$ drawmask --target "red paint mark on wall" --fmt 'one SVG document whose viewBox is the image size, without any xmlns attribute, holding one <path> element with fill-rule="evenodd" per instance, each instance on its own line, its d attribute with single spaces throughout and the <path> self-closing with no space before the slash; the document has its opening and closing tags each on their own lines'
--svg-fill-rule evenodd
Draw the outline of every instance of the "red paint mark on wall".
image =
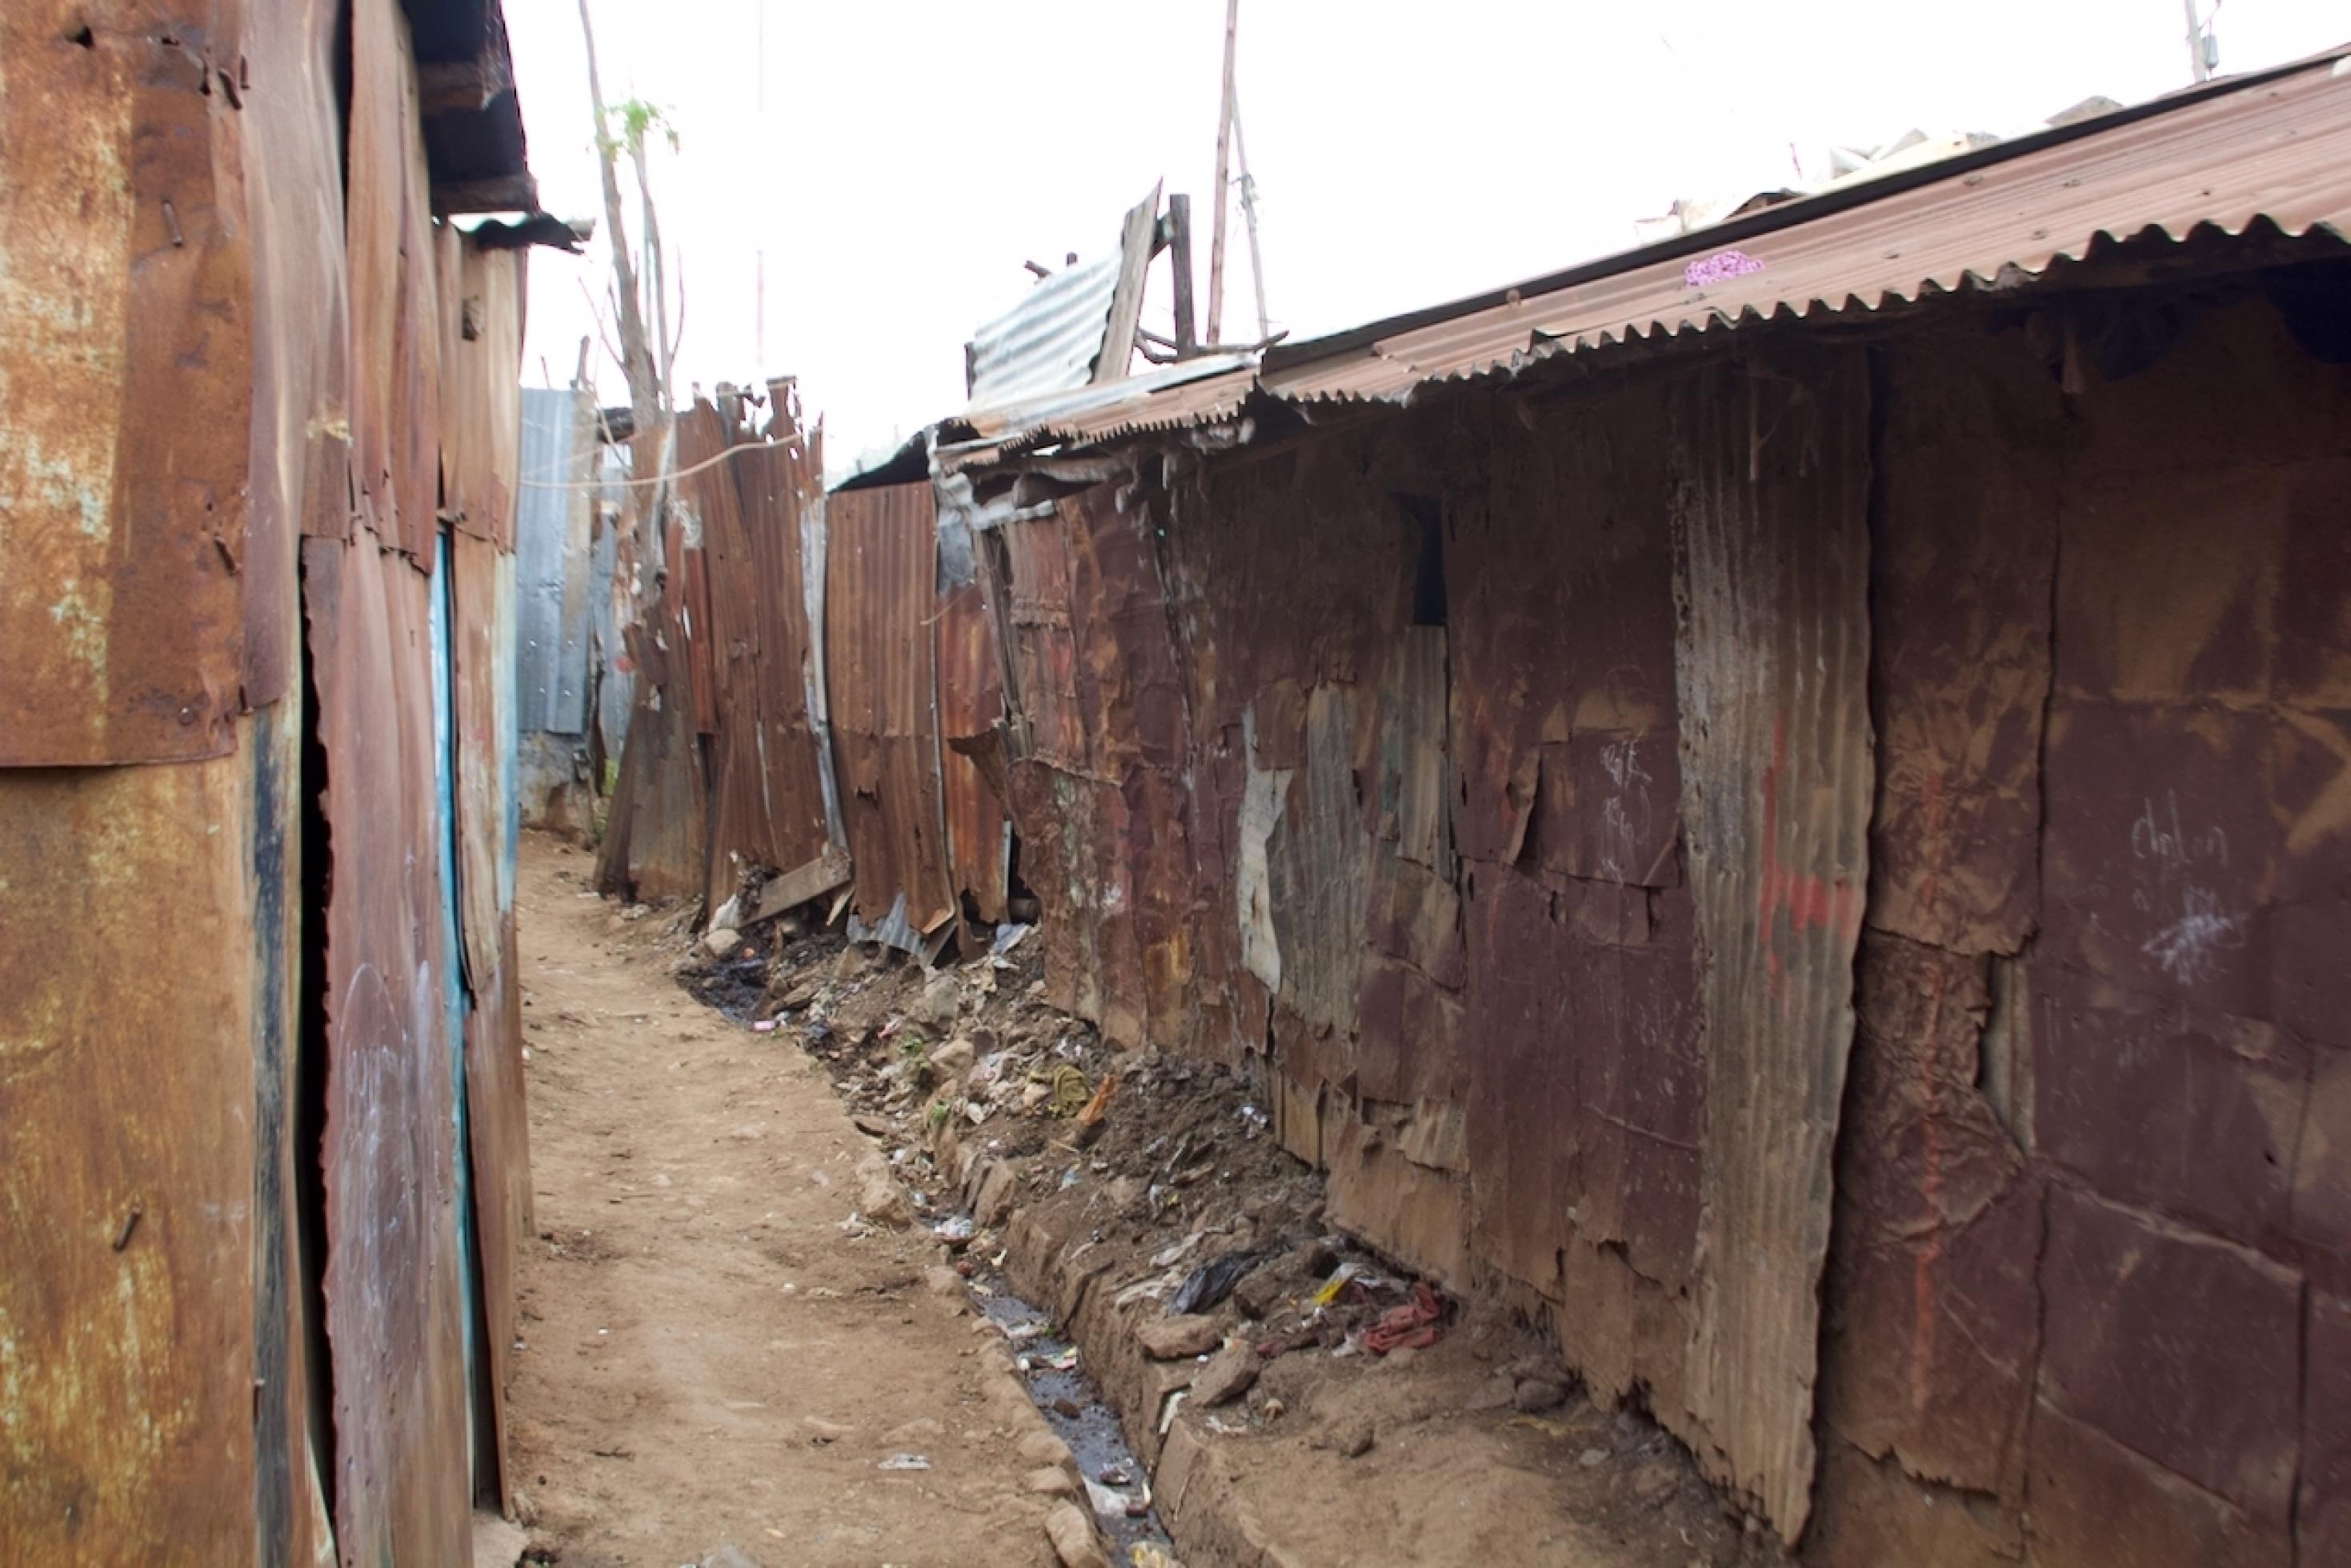
<svg viewBox="0 0 2351 1568">
<path fill-rule="evenodd" d="M 1758 938 L 1769 948 L 1778 929 L 1777 915 L 1786 914 L 1791 935 L 1800 936 L 1812 929 L 1834 929 L 1849 941 L 1858 939 L 1864 907 L 1863 891 L 1841 877 L 1831 878 L 1782 865 L 1779 854 L 1779 782 L 1786 763 L 1787 726 L 1784 713 L 1775 720 L 1772 762 L 1761 779 L 1763 824 L 1757 911 Z"/>
</svg>

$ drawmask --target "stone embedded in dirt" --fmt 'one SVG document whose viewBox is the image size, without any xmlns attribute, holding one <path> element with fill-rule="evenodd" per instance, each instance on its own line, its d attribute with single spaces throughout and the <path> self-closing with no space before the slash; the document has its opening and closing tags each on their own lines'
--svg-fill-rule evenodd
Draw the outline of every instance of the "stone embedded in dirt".
<svg viewBox="0 0 2351 1568">
<path fill-rule="evenodd" d="M 1066 1396 L 1054 1397 L 1050 1406 L 1056 1413 L 1068 1419 L 1076 1419 L 1084 1414 L 1083 1407 L 1076 1400 Z"/>
<path fill-rule="evenodd" d="M 992 1162 L 982 1178 L 973 1201 L 974 1219 L 984 1227 L 1001 1226 L 1008 1217 L 1018 1194 L 1017 1171 L 1009 1160 Z"/>
<path fill-rule="evenodd" d="M 804 1424 L 810 1430 L 812 1441 L 821 1445 L 843 1439 L 853 1434 L 854 1428 L 811 1416 L 803 1417 Z"/>
<path fill-rule="evenodd" d="M 1260 1359 L 1253 1347 L 1244 1344 L 1230 1345 L 1212 1357 L 1192 1379 L 1191 1396 L 1204 1407 L 1216 1407 L 1240 1397 L 1255 1383 L 1260 1369 Z"/>
<path fill-rule="evenodd" d="M 1072 1462 L 1071 1452 L 1067 1443 L 1052 1431 L 1040 1428 L 1022 1436 L 1018 1445 L 1018 1452 L 1022 1459 L 1033 1464 L 1065 1466 Z"/>
<path fill-rule="evenodd" d="M 1541 1379 L 1531 1378 L 1517 1383 L 1511 1400 L 1512 1406 L 1520 1411 L 1532 1413 L 1556 1408 L 1565 1402 L 1567 1391 L 1561 1384 Z"/>
<path fill-rule="evenodd" d="M 818 993 L 818 986 L 812 981 L 802 981 L 785 993 L 780 1000 L 779 1006 L 782 1011 L 798 1011 L 806 1008 L 813 1002 Z"/>
<path fill-rule="evenodd" d="M 945 1437 L 946 1429 L 944 1424 L 935 1417 L 920 1417 L 908 1421 L 884 1434 L 881 1440 L 882 1446 L 893 1449 L 914 1449 L 937 1441 Z"/>
<path fill-rule="evenodd" d="M 1516 1389 L 1515 1381 L 1506 1374 L 1498 1374 L 1479 1386 L 1466 1403 L 1465 1408 L 1472 1412 L 1505 1409 L 1512 1406 Z"/>
<path fill-rule="evenodd" d="M 1668 1465 L 1653 1463 L 1645 1467 L 1635 1474 L 1631 1485 L 1636 1495 L 1646 1501 L 1656 1501 L 1661 1500 L 1674 1489 L 1679 1478 L 1677 1470 Z"/>
<path fill-rule="evenodd" d="M 714 959 L 725 959 L 740 945 L 742 939 L 738 933 L 729 928 L 710 931 L 702 940 L 702 948 Z"/>
<path fill-rule="evenodd" d="M 1579 1462 L 1582 1467 L 1587 1469 L 1594 1469 L 1605 1463 L 1609 1457 L 1608 1450 L 1598 1448 L 1590 1448 L 1582 1451 L 1579 1457 Z"/>
<path fill-rule="evenodd" d="M 882 1117 L 868 1114 L 858 1114 L 852 1116 L 852 1125 L 860 1131 L 871 1137 L 886 1137 L 891 1130 L 889 1123 Z"/>
<path fill-rule="evenodd" d="M 1277 1267 L 1268 1265 L 1258 1269 L 1243 1279 L 1234 1289 L 1232 1300 L 1249 1319 L 1263 1321 L 1288 1296 L 1289 1289 Z"/>
<path fill-rule="evenodd" d="M 1218 1323 L 1210 1316 L 1196 1314 L 1156 1319 L 1144 1323 L 1138 1334 L 1145 1354 L 1157 1360 L 1169 1361 L 1197 1355 L 1215 1349 L 1224 1337 Z"/>
<path fill-rule="evenodd" d="M 960 1077 L 971 1068 L 976 1058 L 975 1049 L 970 1040 L 958 1038 L 941 1045 L 931 1053 L 930 1060 L 935 1079 L 945 1081 Z"/>
<path fill-rule="evenodd" d="M 758 1561 L 731 1542 L 726 1542 L 700 1559 L 699 1568 L 760 1568 Z"/>
<path fill-rule="evenodd" d="M 924 1271 L 924 1282 L 926 1289 L 940 1296 L 952 1298 L 960 1297 L 965 1292 L 964 1278 L 953 1269 L 940 1265 L 933 1265 Z"/>
<path fill-rule="evenodd" d="M 1410 1366 L 1418 1358 L 1420 1352 L 1418 1348 L 1405 1345 L 1388 1351 L 1383 1358 L 1384 1365 L 1393 1369 L 1401 1370 Z"/>
<path fill-rule="evenodd" d="M 1063 1568 L 1110 1568 L 1110 1561 L 1096 1539 L 1093 1524 L 1086 1511 L 1071 1501 L 1056 1504 L 1048 1513 L 1044 1521 L 1045 1532 Z"/>
<path fill-rule="evenodd" d="M 914 1217 L 911 1202 L 884 1163 L 878 1157 L 871 1156 L 860 1165 L 858 1210 L 868 1221 L 898 1230 L 912 1224 Z"/>
<path fill-rule="evenodd" d="M 912 1018 L 936 1030 L 946 1030 L 954 1024 L 960 1008 L 961 989 L 955 976 L 949 972 L 934 973 L 925 983 L 920 997 L 909 1011 Z"/>
<path fill-rule="evenodd" d="M 1341 1427 L 1334 1435 L 1333 1448 L 1343 1456 L 1350 1459 L 1358 1458 L 1370 1451 L 1375 1443 L 1375 1428 L 1368 1418 L 1358 1418 Z"/>
<path fill-rule="evenodd" d="M 1077 1495 L 1077 1483 L 1066 1469 L 1057 1465 L 1045 1465 L 1029 1471 L 1024 1478 L 1022 1490 L 1031 1494 L 1056 1498 L 1070 1499 Z"/>
</svg>

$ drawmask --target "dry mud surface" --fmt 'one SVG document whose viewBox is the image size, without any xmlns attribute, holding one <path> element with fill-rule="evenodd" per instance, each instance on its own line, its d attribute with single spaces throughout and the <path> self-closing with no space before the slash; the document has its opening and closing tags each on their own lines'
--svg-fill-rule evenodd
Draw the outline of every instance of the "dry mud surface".
<svg viewBox="0 0 2351 1568">
<path fill-rule="evenodd" d="M 590 859 L 536 838 L 526 842 L 521 894 L 538 1238 L 521 1269 L 525 1332 L 514 1444 L 538 1554 L 575 1563 L 749 1563 L 1050 1564 L 1043 1465 L 1083 1482 L 1055 1428 L 1105 1469 L 1081 1430 L 1103 1424 L 1097 1410 L 1040 1416 L 1068 1380 L 985 1317 L 1051 1324 L 1120 1409 L 1139 1463 L 1108 1469 L 1137 1499 L 1149 1490 L 1187 1563 L 1726 1568 L 1778 1559 L 1725 1512 L 1679 1449 L 1640 1413 L 1593 1407 L 1546 1348 L 1497 1303 L 1444 1297 L 1434 1345 L 1380 1355 L 1364 1334 L 1414 1296 L 1411 1274 L 1326 1229 L 1318 1178 L 1273 1145 L 1242 1083 L 1221 1069 L 1105 1048 L 1090 1027 L 1045 1007 L 1028 948 L 930 974 L 904 961 L 764 927 L 721 963 L 698 955 L 667 912 L 628 914 L 589 895 Z M 1210 1407 L 1211 1355 L 1155 1355 L 1144 1341 L 1199 1264 L 1238 1252 L 1253 1262 L 1196 1331 L 1256 1366 L 1249 1387 Z M 1318 1308 L 1315 1293 L 1342 1264 L 1363 1279 Z M 1038 1312 L 1007 1312 L 990 1293 L 1018 1290 Z M 879 1469 L 902 1452 L 920 1453 L 929 1470 Z"/>
</svg>

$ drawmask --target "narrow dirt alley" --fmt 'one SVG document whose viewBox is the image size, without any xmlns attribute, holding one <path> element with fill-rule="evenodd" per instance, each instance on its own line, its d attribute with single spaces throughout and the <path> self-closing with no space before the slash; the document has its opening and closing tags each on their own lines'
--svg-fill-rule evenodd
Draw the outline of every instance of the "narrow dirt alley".
<svg viewBox="0 0 2351 1568">
<path fill-rule="evenodd" d="M 536 835 L 522 843 L 518 899 L 537 1233 L 518 1259 L 522 1348 L 512 1399 L 512 1454 L 537 1554 L 572 1565 L 729 1563 L 765 1564 L 1024 1564 L 1052 1561 L 1040 1525 L 1047 1502 L 1022 1489 L 1055 1442 L 921 1231 L 869 1232 L 849 1222 L 873 1151 L 805 1054 L 773 1037 L 742 1033 L 676 987 L 656 938 L 659 918 L 631 921 L 592 893 L 592 857 Z"/>
</svg>

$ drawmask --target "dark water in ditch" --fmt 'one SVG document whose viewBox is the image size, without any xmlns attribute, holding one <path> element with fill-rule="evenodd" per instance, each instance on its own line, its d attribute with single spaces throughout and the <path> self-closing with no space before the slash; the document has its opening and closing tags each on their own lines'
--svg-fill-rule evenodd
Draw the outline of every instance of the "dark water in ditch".
<svg viewBox="0 0 2351 1568">
<path fill-rule="evenodd" d="M 986 1316 L 1006 1332 L 1030 1396 L 1056 1434 L 1069 1445 L 1087 1482 L 1087 1499 L 1102 1532 L 1113 1545 L 1114 1560 L 1123 1563 L 1136 1543 L 1150 1543 L 1173 1555 L 1172 1545 L 1150 1501 L 1147 1471 L 1127 1443 L 1118 1419 L 1076 1357 L 1075 1346 L 1059 1333 L 1050 1315 L 1013 1293 L 1001 1274 L 985 1273 L 975 1279 L 977 1303 Z M 1111 1507 L 1113 1493 L 1121 1503 Z"/>
</svg>

